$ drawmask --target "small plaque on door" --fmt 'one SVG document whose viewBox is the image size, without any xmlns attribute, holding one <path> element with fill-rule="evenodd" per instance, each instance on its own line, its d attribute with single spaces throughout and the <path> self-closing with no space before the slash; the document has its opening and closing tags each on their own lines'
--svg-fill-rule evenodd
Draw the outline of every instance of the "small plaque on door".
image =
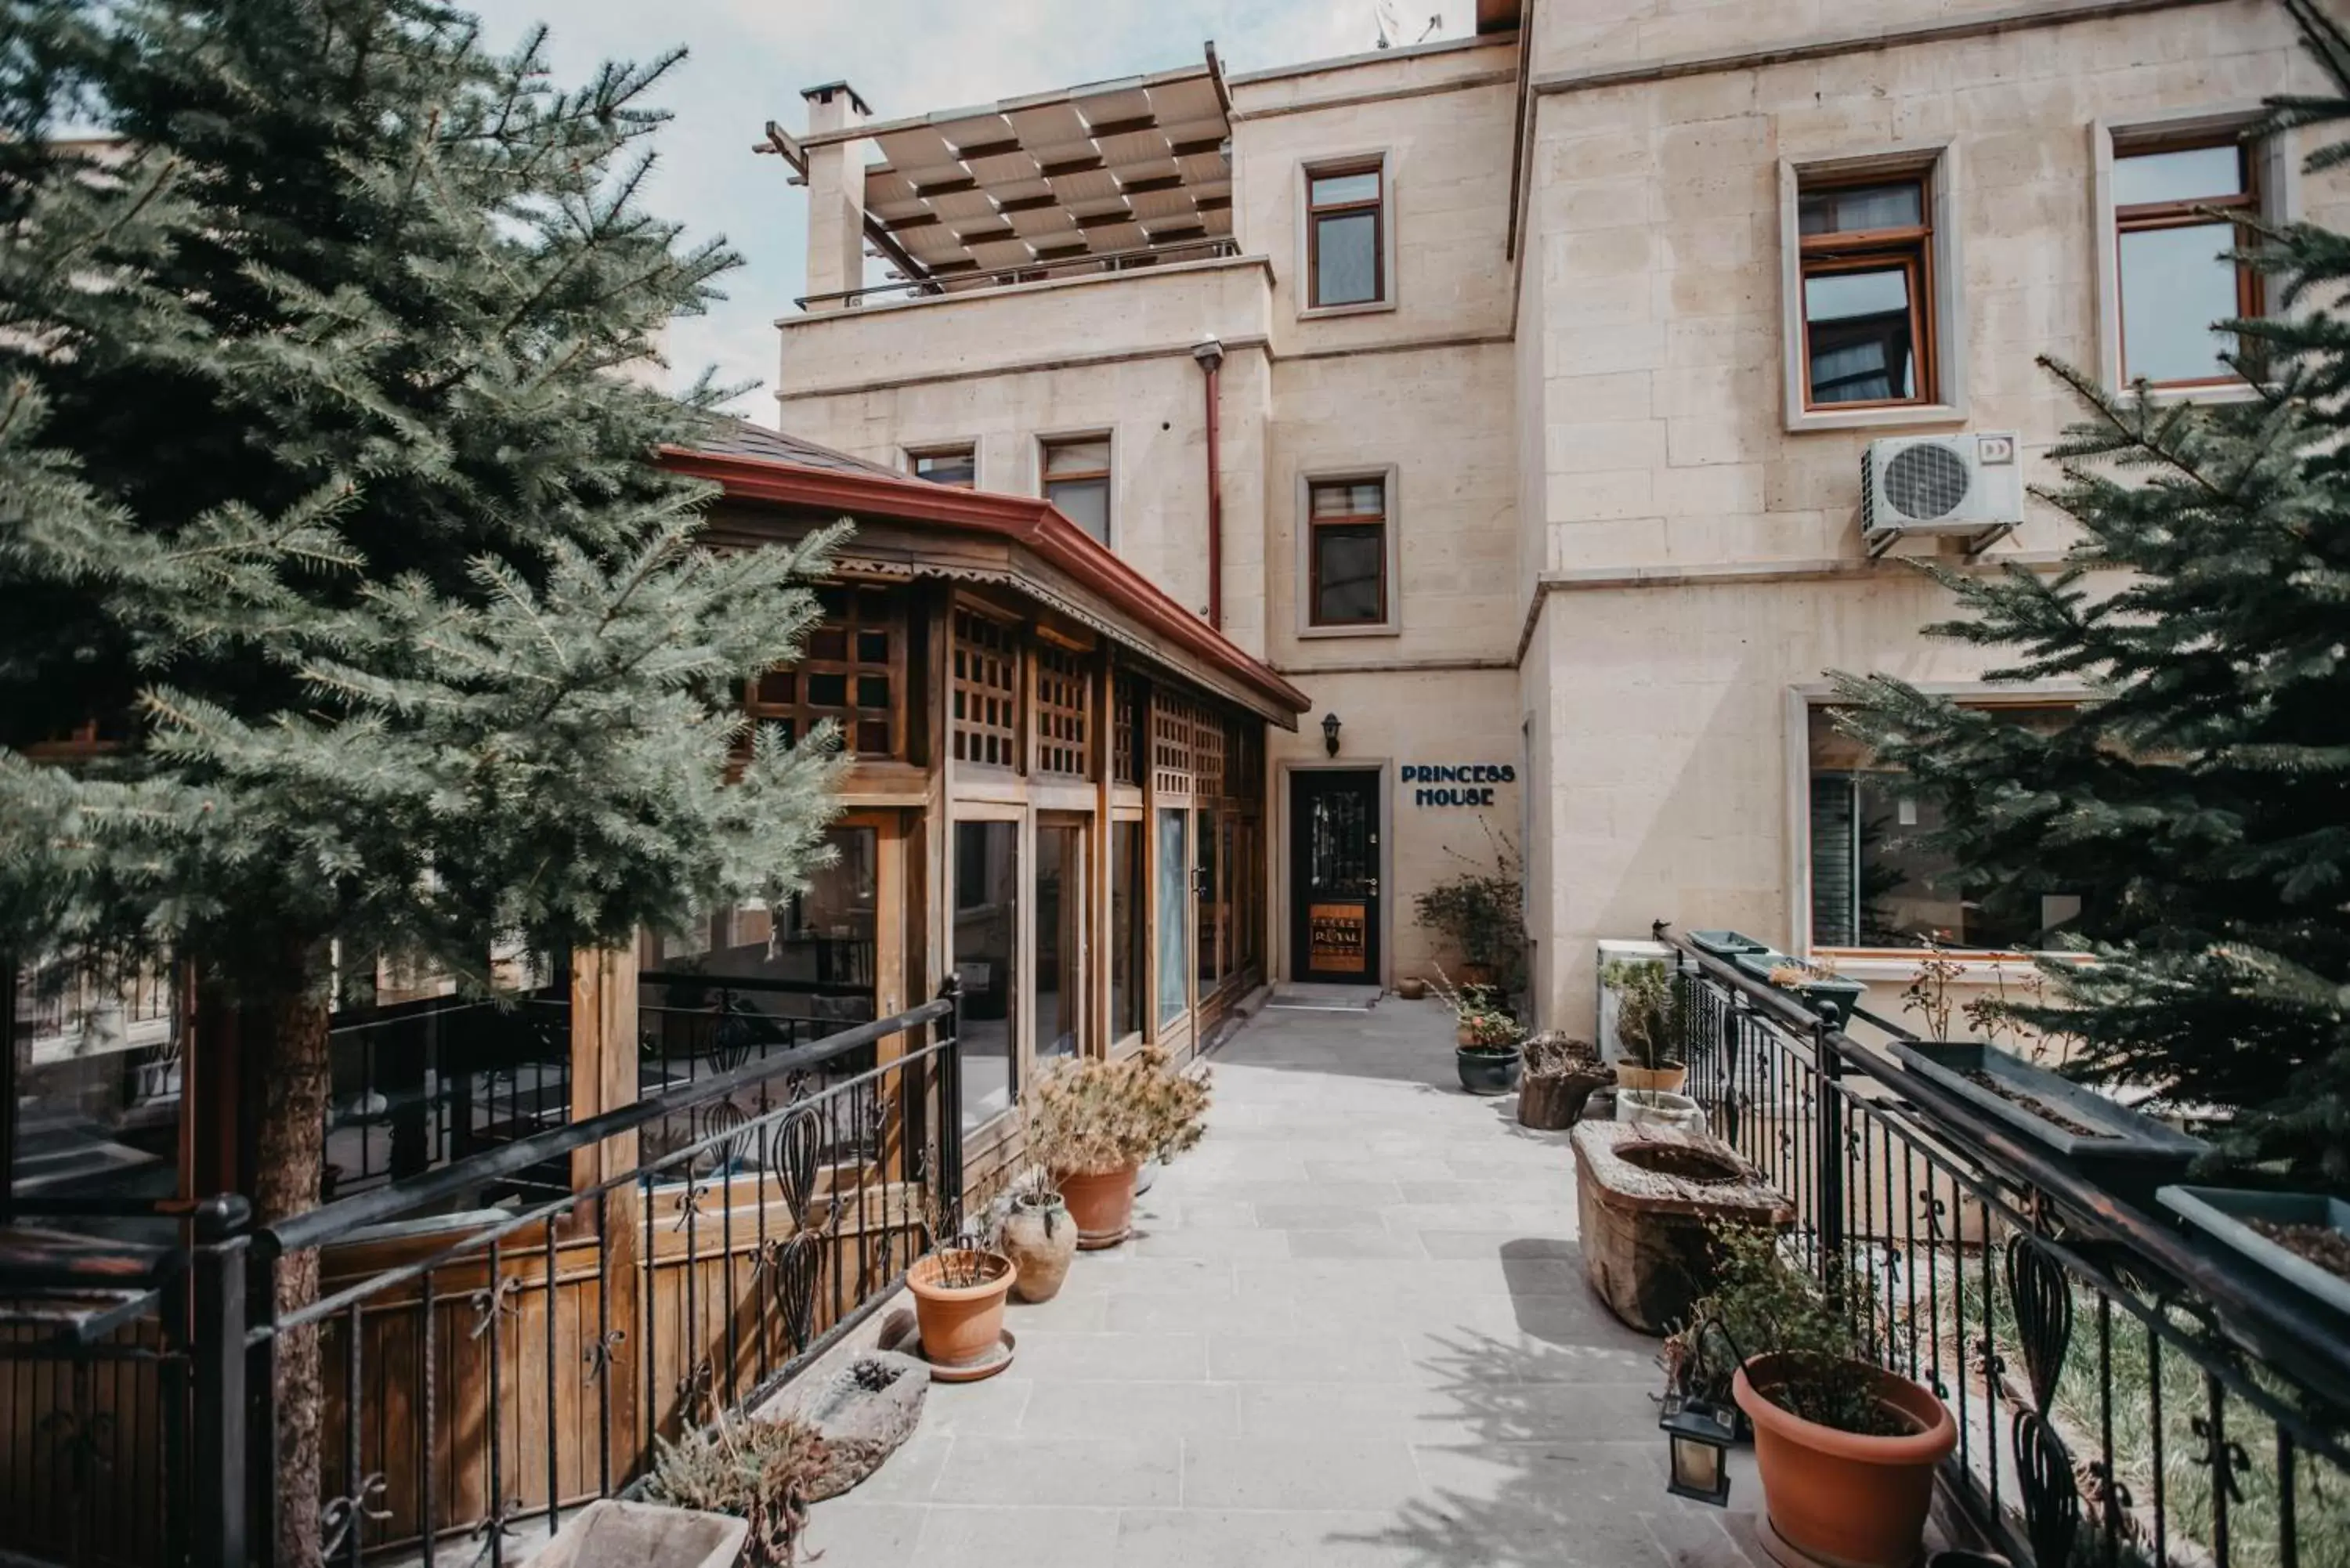
<svg viewBox="0 0 2350 1568">
<path fill-rule="evenodd" d="M 1366 906 L 1359 903 L 1312 903 L 1308 909 L 1308 965 L 1316 971 L 1359 973 L 1365 971 L 1366 930 Z"/>
</svg>

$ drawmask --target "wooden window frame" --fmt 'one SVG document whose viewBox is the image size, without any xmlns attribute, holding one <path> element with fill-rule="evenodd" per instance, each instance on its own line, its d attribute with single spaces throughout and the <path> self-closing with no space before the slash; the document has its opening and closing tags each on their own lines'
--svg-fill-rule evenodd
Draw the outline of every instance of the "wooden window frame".
<svg viewBox="0 0 2350 1568">
<path fill-rule="evenodd" d="M 842 723 L 841 754 L 852 760 L 905 761 L 913 756 L 909 695 L 913 612 L 910 598 L 901 590 L 872 582 L 843 581 L 822 584 L 819 592 L 845 595 L 848 612 L 845 619 L 827 615 L 810 630 L 810 645 L 818 630 L 839 629 L 845 639 L 845 656 L 837 659 L 816 658 L 804 649 L 802 658 L 767 672 L 792 676 L 794 697 L 790 701 L 773 701 L 760 695 L 764 675 L 752 677 L 743 687 L 745 713 L 758 722 L 790 722 L 794 747 L 804 743 L 814 723 L 829 717 Z M 864 708 L 857 701 L 859 680 L 876 673 L 887 674 L 891 697 L 887 710 Z M 838 708 L 813 703 L 807 695 L 812 677 L 831 675 L 843 678 L 845 704 Z M 866 750 L 859 745 L 858 727 L 868 722 L 887 722 L 891 743 L 886 750 Z M 881 632 L 889 638 L 886 660 L 879 665 L 858 656 L 858 643 L 865 634 Z M 868 596 L 877 596 L 889 613 L 885 619 L 869 622 L 859 613 Z"/>
<path fill-rule="evenodd" d="M 1393 552 L 1392 485 L 1385 472 L 1347 476 L 1333 475 L 1308 476 L 1305 481 L 1304 515 L 1305 573 L 1305 625 L 1309 631 L 1357 633 L 1391 629 Z M 1378 592 L 1378 614 L 1368 619 L 1338 621 L 1321 618 L 1321 575 L 1318 542 L 1320 529 L 1341 526 L 1360 526 L 1374 521 L 1380 526 Z M 1312 504 L 1315 492 L 1323 488 L 1355 487 L 1367 483 L 1379 484 L 1382 508 L 1377 515 L 1350 513 L 1338 516 L 1316 517 Z"/>
<path fill-rule="evenodd" d="M 1797 178 L 1796 351 L 1803 412 L 1808 415 L 1939 407 L 1941 390 L 1935 267 L 1934 170 L 1923 168 L 1871 170 Z M 1813 395 L 1807 289 L 1811 278 L 1858 272 L 1892 270 L 1898 266 L 1908 273 L 1916 393 L 1907 397 L 1835 402 L 1816 402 Z M 1800 233 L 1801 201 L 1804 196 L 1862 187 L 1913 182 L 1918 186 L 1920 223 L 1912 226 L 1804 235 Z"/>
<path fill-rule="evenodd" d="M 2114 244 L 2112 307 L 2116 327 L 2116 366 L 2121 386 L 2133 385 L 2128 369 L 2128 341 L 2121 238 L 2128 234 L 2232 222 L 2239 245 L 2249 249 L 2251 226 L 2264 213 L 2261 160 L 2254 146 L 2238 133 L 2208 130 L 2117 138 L 2111 157 L 2116 165 L 2137 157 L 2229 147 L 2236 152 L 2241 190 L 2233 195 L 2111 205 L 2107 216 Z M 2235 265 L 2238 317 L 2248 320 L 2265 314 L 2265 283 L 2257 269 L 2241 261 Z M 2243 378 L 2230 372 L 2210 376 L 2147 382 L 2156 391 L 2185 391 L 2241 385 Z M 2231 220 L 2221 215 L 2241 213 Z"/>
<path fill-rule="evenodd" d="M 1057 433 L 1037 437 L 1038 494 L 1054 505 L 1052 492 L 1055 483 L 1099 482 L 1104 485 L 1103 542 L 1106 545 L 1114 535 L 1116 513 L 1114 475 L 1118 461 L 1113 431 L 1106 430 Z M 1107 460 L 1102 467 L 1056 474 L 1051 469 L 1052 455 L 1056 449 L 1099 443 L 1108 450 Z"/>
<path fill-rule="evenodd" d="M 979 449 L 976 441 L 964 441 L 934 443 L 905 449 L 906 470 L 910 476 L 947 488 L 979 489 Z M 935 459 L 951 456 L 968 456 L 972 476 L 967 485 L 930 479 L 920 472 L 920 463 L 926 459 Z"/>
<path fill-rule="evenodd" d="M 1309 313 L 1340 314 L 1392 308 L 1390 240 L 1392 183 L 1385 152 L 1356 156 L 1302 166 L 1301 192 L 1304 234 L 1305 310 Z M 1323 220 L 1367 213 L 1373 217 L 1372 249 L 1374 293 L 1369 298 L 1326 304 L 1319 296 L 1319 232 Z M 1312 193 L 1316 181 L 1364 174 L 1375 174 L 1378 182 L 1377 194 L 1370 199 L 1317 204 Z"/>
</svg>

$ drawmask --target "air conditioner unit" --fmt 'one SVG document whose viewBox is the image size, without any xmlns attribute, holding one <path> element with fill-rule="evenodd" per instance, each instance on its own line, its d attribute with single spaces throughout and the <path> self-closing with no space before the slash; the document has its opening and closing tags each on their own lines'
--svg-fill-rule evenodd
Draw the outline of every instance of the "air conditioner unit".
<svg viewBox="0 0 2350 1568">
<path fill-rule="evenodd" d="M 1864 542 L 1871 556 L 1880 556 L 1898 538 L 1923 535 L 1964 535 L 1970 554 L 1980 552 L 2018 526 L 2023 518 L 2019 437 L 2014 432 L 1976 432 L 1964 434 L 1888 438 L 1870 441 L 1863 455 L 1860 511 Z"/>
</svg>

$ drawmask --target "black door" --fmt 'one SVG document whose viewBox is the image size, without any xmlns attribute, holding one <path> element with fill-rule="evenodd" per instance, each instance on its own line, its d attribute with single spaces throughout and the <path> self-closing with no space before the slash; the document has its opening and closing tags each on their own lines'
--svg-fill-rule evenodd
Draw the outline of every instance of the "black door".
<svg viewBox="0 0 2350 1568">
<path fill-rule="evenodd" d="M 1379 983 L 1378 773 L 1375 770 L 1301 770 L 1292 773 L 1290 803 L 1292 975 L 1297 981 Z"/>
</svg>

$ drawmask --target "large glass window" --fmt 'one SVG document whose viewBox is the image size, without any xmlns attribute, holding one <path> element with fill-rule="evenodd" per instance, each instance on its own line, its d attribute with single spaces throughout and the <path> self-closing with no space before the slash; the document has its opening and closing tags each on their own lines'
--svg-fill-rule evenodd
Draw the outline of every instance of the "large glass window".
<svg viewBox="0 0 2350 1568">
<path fill-rule="evenodd" d="M 1043 442 L 1044 497 L 1093 538 L 1107 543 L 1109 534 L 1111 471 L 1111 441 L 1107 435 L 1048 441 Z"/>
<path fill-rule="evenodd" d="M 2210 144 L 2116 152 L 2112 184 L 2120 296 L 2121 371 L 2125 380 L 2177 386 L 2224 382 L 2236 374 L 2220 357 L 2238 349 L 2238 338 L 2217 328 L 2220 321 L 2259 316 L 2262 304 L 2259 273 L 2228 254 L 2253 242 L 2248 228 L 2259 207 L 2250 148 L 2231 138 Z"/>
<path fill-rule="evenodd" d="M 1309 306 L 1315 308 L 1376 303 L 1385 299 L 1384 225 L 1386 222 L 1383 168 L 1375 163 L 1314 171 L 1307 177 Z"/>
<path fill-rule="evenodd" d="M 1190 971 L 1188 838 L 1189 813 L 1180 808 L 1160 807 L 1158 812 L 1157 931 L 1159 1020 L 1162 1025 L 1177 1021 L 1188 1008 Z"/>
<path fill-rule="evenodd" d="M 1085 919 L 1084 829 L 1075 825 L 1039 825 L 1036 838 L 1036 1006 L 1035 1051 L 1041 1058 L 1069 1056 L 1078 1053 L 1084 1030 Z"/>
<path fill-rule="evenodd" d="M 1804 330 L 1804 384 L 1806 408 L 1932 402 L 1935 395 L 1930 335 L 1932 276 L 1930 205 L 1923 175 L 1803 188 L 1797 201 Z"/>
<path fill-rule="evenodd" d="M 1016 1020 L 1015 944 L 1018 919 L 1018 826 L 1014 822 L 963 822 L 955 825 L 956 865 L 952 947 L 955 967 L 964 995 L 961 1053 L 962 1117 L 966 1128 L 978 1127 L 1010 1108 L 1017 1088 L 1013 1044 Z"/>
<path fill-rule="evenodd" d="M 2077 897 L 2047 892 L 2022 900 L 1990 898 L 1966 887 L 1951 859 L 1926 840 L 1942 823 L 1937 803 L 1908 789 L 1907 774 L 1877 763 L 1866 746 L 1838 730 L 1835 709 L 1814 707 L 1809 721 L 1809 819 L 1813 945 L 1823 948 L 1917 948 L 1926 944 L 1980 950 L 2018 950 L 2042 948 L 2080 911 Z M 2065 710 L 2052 706 L 2013 706 L 2000 711 L 2017 723 L 2054 726 Z"/>
<path fill-rule="evenodd" d="M 125 973 L 103 973 L 73 960 L 55 955 L 16 975 L 11 1031 L 16 1057 L 16 1101 L 0 1105 L 0 1116 L 15 1116 L 14 1168 L 0 1174 L 19 1196 L 167 1199 L 176 1191 L 183 1051 L 172 967 L 165 961 Z"/>
<path fill-rule="evenodd" d="M 1379 625 L 1388 616 L 1386 484 L 1380 477 L 1319 482 L 1309 484 L 1309 623 L 1317 627 Z"/>
<path fill-rule="evenodd" d="M 1228 966 L 1227 938 L 1223 916 L 1227 908 L 1228 890 L 1217 862 L 1221 838 L 1216 810 L 1201 806 L 1196 814 L 1199 864 L 1195 877 L 1196 884 L 1198 971 L 1202 995 L 1215 988 Z"/>
</svg>

